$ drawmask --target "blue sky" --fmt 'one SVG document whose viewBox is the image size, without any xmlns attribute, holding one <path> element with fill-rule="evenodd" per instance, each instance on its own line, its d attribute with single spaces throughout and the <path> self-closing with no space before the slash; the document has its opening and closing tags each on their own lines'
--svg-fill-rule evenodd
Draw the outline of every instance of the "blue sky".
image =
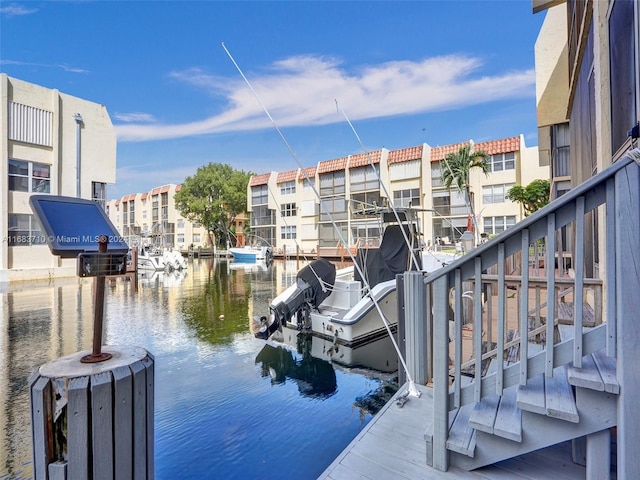
<svg viewBox="0 0 640 480">
<path fill-rule="evenodd" d="M 117 184 L 108 186 L 108 198 L 116 198 L 168 183 L 179 183 L 208 162 L 227 163 L 237 169 L 259 173 L 289 170 L 364 151 L 344 116 L 351 121 L 366 150 L 406 148 L 424 143 L 439 146 L 472 139 L 477 142 L 524 134 L 527 146 L 537 145 L 535 98 L 534 45 L 544 15 L 533 15 L 530 0 L 492 1 L 260 1 L 0 1 L 0 70 L 13 77 L 106 105 L 118 133 Z M 289 151 L 260 104 L 265 106 L 294 153 Z M 223 47 L 223 43 L 250 82 L 250 89 Z"/>
</svg>

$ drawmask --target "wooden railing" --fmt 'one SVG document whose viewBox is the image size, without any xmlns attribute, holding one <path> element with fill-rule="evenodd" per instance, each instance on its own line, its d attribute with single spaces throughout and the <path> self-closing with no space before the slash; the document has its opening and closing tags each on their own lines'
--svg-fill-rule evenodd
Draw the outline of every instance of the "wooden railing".
<svg viewBox="0 0 640 480">
<path fill-rule="evenodd" d="M 512 385 L 526 385 L 529 379 L 542 373 L 552 377 L 555 367 L 571 362 L 580 368 L 583 356 L 605 348 L 608 356 L 620 356 L 618 341 L 623 317 L 640 308 L 640 291 L 638 287 L 640 213 L 639 160 L 640 154 L 637 148 L 629 155 L 511 228 L 441 270 L 425 277 L 427 330 L 434 333 L 428 343 L 432 347 L 425 360 L 433 370 L 434 403 L 433 456 L 434 467 L 443 470 L 448 468 L 447 440 L 449 411 L 469 403 L 477 402 L 487 395 L 499 394 Z M 585 236 L 586 225 L 595 226 L 601 231 L 599 269 L 604 275 L 603 279 L 585 277 L 585 244 L 593 238 Z M 557 254 L 557 240 L 563 227 L 573 224 L 574 242 L 571 249 L 571 275 L 555 266 L 562 263 Z M 557 333 L 558 322 L 572 325 L 572 340 L 561 341 Z M 537 251 L 540 242 L 546 246 L 542 268 L 535 255 L 535 266 L 530 263 L 531 251 Z M 515 258 L 519 260 L 518 275 L 505 266 Z M 495 364 L 491 374 L 484 374 L 491 360 Z M 620 245 L 625 237 L 631 242 L 630 246 Z"/>
</svg>

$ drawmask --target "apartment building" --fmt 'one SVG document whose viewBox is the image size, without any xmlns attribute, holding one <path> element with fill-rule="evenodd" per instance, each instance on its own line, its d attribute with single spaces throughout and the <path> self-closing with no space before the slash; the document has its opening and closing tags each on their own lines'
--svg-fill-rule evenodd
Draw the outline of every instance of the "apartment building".
<svg viewBox="0 0 640 480">
<path fill-rule="evenodd" d="M 76 261 L 51 255 L 42 231 L 31 210 L 29 199 L 32 194 L 49 194 L 93 199 L 104 204 L 107 184 L 115 182 L 116 168 L 116 134 L 105 106 L 65 94 L 55 89 L 50 89 L 0 74 L 0 222 L 0 235 L 2 242 L 0 249 L 0 282 L 45 278 L 52 276 L 72 276 L 76 274 Z"/>
<path fill-rule="evenodd" d="M 621 0 L 597 1 L 565 1 L 533 0 L 533 13 L 546 15 L 535 45 L 536 91 L 540 154 L 551 165 L 552 199 L 557 197 L 603 170 L 633 148 L 640 146 L 640 5 L 637 1 Z M 587 276 L 602 276 L 605 266 L 599 249 L 605 244 L 606 222 L 603 211 L 588 213 L 585 223 L 585 266 Z M 573 226 L 569 224 L 563 232 L 560 248 L 573 254 L 574 244 Z"/>
<path fill-rule="evenodd" d="M 370 207 L 392 204 L 401 207 L 409 206 L 419 209 L 425 242 L 456 242 L 466 228 L 470 212 L 463 195 L 443 186 L 440 161 L 468 142 L 433 148 L 427 144 L 395 150 L 384 149 L 319 162 L 316 166 L 284 172 L 273 172 L 252 177 L 248 187 L 248 209 L 251 213 L 251 232 L 269 241 L 278 252 L 319 253 L 323 255 L 337 255 L 344 243 L 351 245 L 376 242 L 381 233 L 377 216 L 368 214 Z M 475 143 L 474 148 L 488 153 L 491 171 L 488 175 L 472 170 L 470 181 L 473 205 L 481 232 L 491 235 L 502 231 L 523 218 L 521 206 L 505 199 L 506 191 L 515 184 L 525 185 L 538 178 L 549 179 L 549 165 L 540 162 L 537 147 L 527 147 L 522 135 L 493 141 Z"/>
<path fill-rule="evenodd" d="M 210 242 L 205 228 L 182 217 L 175 207 L 174 194 L 180 190 L 181 185 L 168 184 L 154 188 L 148 192 L 131 194 L 107 202 L 107 213 L 110 219 L 124 238 L 129 246 L 152 245 L 160 248 L 186 250 L 190 247 L 196 248 L 208 246 Z"/>
</svg>

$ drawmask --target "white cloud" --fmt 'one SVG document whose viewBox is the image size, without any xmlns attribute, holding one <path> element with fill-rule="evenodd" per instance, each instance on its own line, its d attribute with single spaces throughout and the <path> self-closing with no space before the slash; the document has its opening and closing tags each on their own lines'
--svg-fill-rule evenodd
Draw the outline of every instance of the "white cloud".
<svg viewBox="0 0 640 480">
<path fill-rule="evenodd" d="M 429 58 L 419 61 L 396 61 L 365 67 L 355 72 L 347 72 L 336 59 L 308 56 L 291 57 L 274 63 L 265 74 L 248 76 L 253 88 L 279 127 L 323 125 L 343 121 L 336 109 L 335 99 L 352 120 L 367 119 L 454 109 L 506 99 L 535 96 L 535 75 L 533 69 L 483 76 L 481 72 L 482 62 L 476 58 L 451 55 Z M 272 125 L 256 98 L 243 80 L 223 78 L 209 74 L 199 69 L 171 73 L 172 78 L 202 89 L 212 96 L 225 98 L 228 106 L 217 115 L 188 123 L 156 125 L 120 125 L 116 127 L 120 141 L 141 141 L 183 137 L 203 134 L 268 128 Z"/>
<path fill-rule="evenodd" d="M 0 6 L 0 14 L 9 17 L 17 16 L 28 15 L 35 13 L 39 10 L 35 8 L 28 8 L 24 6 L 20 5 L 16 3 L 12 3 L 5 6 Z"/>
<path fill-rule="evenodd" d="M 88 73 L 90 71 L 76 67 L 72 67 L 65 64 L 47 64 L 27 62 L 8 60 L 4 60 L 0 60 L 0 64 L 5 65 L 31 66 L 47 68 L 58 68 L 71 73 Z"/>
<path fill-rule="evenodd" d="M 114 119 L 124 122 L 136 122 L 153 123 L 156 121 L 155 117 L 151 114 L 139 112 L 134 112 L 130 113 L 114 113 Z"/>
</svg>

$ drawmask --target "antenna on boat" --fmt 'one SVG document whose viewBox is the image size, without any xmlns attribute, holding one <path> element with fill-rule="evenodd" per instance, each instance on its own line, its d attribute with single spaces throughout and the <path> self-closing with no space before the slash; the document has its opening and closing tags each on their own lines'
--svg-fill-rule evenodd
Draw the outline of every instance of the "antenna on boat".
<svg viewBox="0 0 640 480">
<path fill-rule="evenodd" d="M 319 201 L 322 209 L 322 202 L 319 193 L 302 166 L 295 152 L 287 141 L 283 134 L 247 78 L 223 42 L 222 47 L 251 91 L 276 130 L 296 163 L 301 170 Z M 420 391 L 417 389 L 415 383 L 391 330 L 391 327 L 382 310 L 377 299 L 371 295 L 371 290 L 369 286 L 369 296 L 374 304 L 378 313 L 381 318 L 400 361 L 406 374 L 409 387 L 407 394 L 417 397 L 421 395 Z M 325 213 L 335 229 L 338 236 L 360 276 L 366 282 L 364 273 L 348 247 L 348 245 L 330 212 L 325 209 Z"/>
<path fill-rule="evenodd" d="M 374 172 L 379 183 L 388 199 L 391 199 L 388 191 L 382 180 L 378 171 L 375 167 L 369 151 L 366 148 L 351 121 L 344 111 L 339 105 L 337 99 L 335 99 L 336 107 L 339 113 L 342 113 L 360 145 L 368 160 L 371 167 Z M 407 233 L 403 227 L 401 230 L 404 240 L 409 248 L 411 259 L 417 271 L 421 270 L 421 268 L 408 237 Z M 389 204 L 398 224 L 402 223 L 396 208 L 391 200 Z"/>
</svg>

